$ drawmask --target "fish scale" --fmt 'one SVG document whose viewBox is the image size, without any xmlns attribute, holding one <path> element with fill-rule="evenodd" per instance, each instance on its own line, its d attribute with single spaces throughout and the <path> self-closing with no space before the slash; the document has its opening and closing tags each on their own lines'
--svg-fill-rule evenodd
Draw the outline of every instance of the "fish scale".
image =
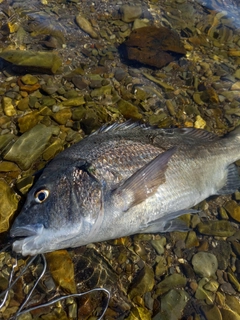
<svg viewBox="0 0 240 320">
<path fill-rule="evenodd" d="M 192 128 L 160 129 L 143 124 L 143 125 L 128 122 L 104 127 L 59 154 L 47 165 L 38 179 L 29 192 L 22 210 L 14 222 L 10 232 L 11 237 L 22 237 L 13 241 L 13 250 L 24 255 L 32 255 L 70 247 L 75 247 L 92 243 L 144 232 L 167 232 L 177 230 L 186 230 L 186 226 L 176 217 L 186 213 L 197 213 L 191 207 L 212 195 L 232 193 L 240 187 L 240 180 L 234 162 L 240 158 L 240 131 L 239 127 L 225 137 L 221 138 L 206 131 Z"/>
</svg>

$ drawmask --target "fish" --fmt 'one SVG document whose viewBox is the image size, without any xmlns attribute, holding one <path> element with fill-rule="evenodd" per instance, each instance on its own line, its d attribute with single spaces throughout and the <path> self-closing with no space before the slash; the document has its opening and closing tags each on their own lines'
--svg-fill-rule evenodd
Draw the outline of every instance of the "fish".
<svg viewBox="0 0 240 320">
<path fill-rule="evenodd" d="M 223 137 L 201 129 L 187 128 L 172 128 L 162 129 L 145 124 L 125 122 L 104 126 L 77 143 L 64 150 L 48 163 L 28 193 L 25 203 L 20 213 L 16 218 L 10 230 L 10 235 L 13 239 L 12 250 L 25 256 L 43 253 L 65 248 L 72 248 L 140 233 L 163 233 L 178 230 L 182 231 L 186 229 L 181 219 L 175 219 L 186 213 L 197 213 L 192 207 L 212 195 L 230 194 L 236 191 L 240 186 L 240 180 L 237 168 L 234 162 L 240 159 L 240 126 Z"/>
</svg>

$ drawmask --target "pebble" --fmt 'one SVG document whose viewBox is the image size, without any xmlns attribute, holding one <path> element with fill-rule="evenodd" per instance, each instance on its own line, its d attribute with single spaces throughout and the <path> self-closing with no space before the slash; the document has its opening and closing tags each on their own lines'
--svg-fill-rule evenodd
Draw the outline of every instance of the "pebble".
<svg viewBox="0 0 240 320">
<path fill-rule="evenodd" d="M 4 111 L 5 115 L 10 117 L 16 115 L 17 113 L 15 108 L 12 103 L 12 99 L 8 97 L 4 96 L 2 99 L 2 107 Z"/>
<path fill-rule="evenodd" d="M 198 252 L 193 256 L 192 261 L 193 268 L 196 273 L 203 277 L 207 277 L 209 278 L 214 276 L 218 267 L 218 262 L 216 256 L 210 253 L 206 252 Z"/>
<path fill-rule="evenodd" d="M 236 231 L 236 229 L 232 226 L 230 222 L 225 220 L 221 220 L 219 221 L 210 221 L 203 223 L 202 222 L 197 225 L 198 231 L 202 234 L 213 236 L 228 237 L 232 236 Z"/>
<path fill-rule="evenodd" d="M 127 22 L 131 22 L 138 18 L 142 15 L 142 7 L 140 6 L 134 6 L 126 5 L 122 5 L 120 9 L 120 13 L 122 14 L 122 21 Z"/>
<path fill-rule="evenodd" d="M 98 35 L 94 30 L 90 22 L 80 14 L 79 13 L 76 17 L 76 22 L 79 27 L 85 32 L 91 36 L 92 38 L 97 39 L 98 39 Z"/>
</svg>

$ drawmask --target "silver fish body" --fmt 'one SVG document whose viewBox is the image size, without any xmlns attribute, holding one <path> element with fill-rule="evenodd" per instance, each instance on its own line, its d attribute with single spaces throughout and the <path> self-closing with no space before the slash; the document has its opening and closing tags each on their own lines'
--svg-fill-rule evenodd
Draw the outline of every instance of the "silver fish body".
<svg viewBox="0 0 240 320">
<path fill-rule="evenodd" d="M 189 128 L 179 129 L 159 129 L 137 124 L 123 123 L 103 128 L 62 152 L 46 166 L 41 175 L 28 194 L 26 202 L 21 212 L 14 222 L 10 232 L 11 237 L 25 237 L 13 243 L 13 250 L 24 255 L 32 255 L 57 250 L 62 248 L 82 246 L 89 243 L 112 239 L 137 233 L 152 232 L 164 232 L 183 229 L 182 223 L 174 218 L 188 212 L 190 208 L 211 195 L 232 193 L 240 186 L 240 182 L 237 170 L 233 163 L 240 158 L 240 128 L 236 129 L 224 138 L 220 138 L 213 134 L 206 131 Z"/>
</svg>

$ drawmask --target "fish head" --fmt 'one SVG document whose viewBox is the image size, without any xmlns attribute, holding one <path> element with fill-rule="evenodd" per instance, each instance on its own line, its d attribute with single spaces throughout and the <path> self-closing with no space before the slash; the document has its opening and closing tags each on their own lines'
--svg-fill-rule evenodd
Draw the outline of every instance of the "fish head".
<svg viewBox="0 0 240 320">
<path fill-rule="evenodd" d="M 72 166 L 61 168 L 52 165 L 44 170 L 41 176 L 28 193 L 26 201 L 20 213 L 14 222 L 10 231 L 10 236 L 14 238 L 19 237 L 13 244 L 13 250 L 25 256 L 48 252 L 69 247 L 81 246 L 92 241 L 88 239 L 93 226 L 98 219 L 102 204 L 102 190 L 101 185 L 97 179 L 83 166 Z"/>
</svg>

